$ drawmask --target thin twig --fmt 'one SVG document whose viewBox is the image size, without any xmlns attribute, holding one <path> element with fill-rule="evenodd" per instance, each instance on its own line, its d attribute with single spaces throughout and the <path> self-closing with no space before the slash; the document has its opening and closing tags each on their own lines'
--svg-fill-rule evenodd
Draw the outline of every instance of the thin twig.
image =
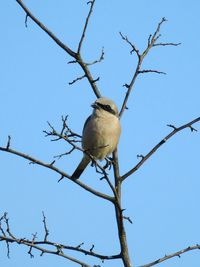
<svg viewBox="0 0 200 267">
<path fill-rule="evenodd" d="M 137 52 L 136 53 L 139 59 L 140 55 L 140 53 L 136 46 L 128 39 L 128 37 L 123 35 L 122 32 L 119 32 L 120 35 L 122 39 L 130 45 L 132 49 L 131 48 L 130 54 L 133 54 L 133 52 Z"/>
<path fill-rule="evenodd" d="M 162 262 L 170 259 L 174 257 L 180 257 L 178 258 L 182 257 L 180 255 L 187 252 L 198 249 L 200 249 L 200 245 L 196 244 L 198 245 L 192 246 L 190 246 L 186 248 L 171 254 L 167 255 L 152 262 L 144 265 L 139 266 L 142 267 L 150 267 L 158 264 Z"/>
<path fill-rule="evenodd" d="M 99 59 L 92 61 L 94 62 L 89 62 L 85 64 L 88 66 L 89 66 L 93 65 L 97 63 L 100 63 L 103 59 L 104 61 L 104 54 L 105 56 L 104 48 L 102 48 L 101 54 L 99 58 Z"/>
<path fill-rule="evenodd" d="M 35 241 L 37 237 L 37 232 L 34 234 L 32 234 L 33 237 L 31 241 L 31 246 L 29 248 L 28 254 L 29 254 L 32 259 L 34 256 L 32 253 L 33 245 L 32 247 L 32 243 L 34 246 Z"/>
<path fill-rule="evenodd" d="M 92 13 L 94 4 L 95 4 L 95 0 L 91 0 L 93 1 L 89 1 L 88 4 L 90 4 L 90 7 L 89 12 L 86 18 L 85 24 L 83 30 L 80 40 L 78 47 L 77 54 L 80 54 L 83 43 L 87 29 L 89 21 L 90 18 Z"/>
<path fill-rule="evenodd" d="M 55 155 L 54 158 L 56 158 L 60 159 L 64 156 L 70 155 L 75 149 L 75 147 L 72 147 L 70 150 L 64 153 L 58 154 L 60 155 Z"/>
<path fill-rule="evenodd" d="M 79 77 L 78 77 L 71 82 L 67 83 L 70 85 L 71 85 L 77 82 L 78 81 L 79 81 L 85 78 L 87 76 L 85 74 L 83 75 Z"/>
<path fill-rule="evenodd" d="M 153 73 L 162 74 L 166 75 L 166 73 L 161 71 L 149 69 L 148 70 L 144 69 L 146 70 L 141 70 L 138 72 L 139 74 L 148 73 Z"/>
<path fill-rule="evenodd" d="M 174 43 L 170 42 L 172 43 L 156 43 L 153 45 L 154 47 L 157 46 L 178 46 L 182 44 L 180 43 Z"/>
<path fill-rule="evenodd" d="M 47 227 L 46 218 L 45 213 L 44 215 L 44 211 L 42 212 L 43 218 L 43 223 L 45 232 L 44 241 L 48 241 L 47 240 L 49 234 L 49 231 Z"/>
<path fill-rule="evenodd" d="M 179 127 L 171 126 L 173 125 L 167 125 L 173 128 L 173 131 L 162 139 L 159 143 L 155 146 L 144 156 L 142 158 L 139 163 L 135 165 L 132 169 L 123 175 L 121 176 L 121 180 L 123 181 L 132 174 L 136 171 L 143 165 L 145 161 L 151 157 L 158 149 L 159 148 L 169 139 L 174 135 L 182 130 L 186 128 L 190 128 L 191 130 L 191 126 L 195 123 L 196 123 L 200 121 L 200 117 L 197 118 Z"/>
</svg>

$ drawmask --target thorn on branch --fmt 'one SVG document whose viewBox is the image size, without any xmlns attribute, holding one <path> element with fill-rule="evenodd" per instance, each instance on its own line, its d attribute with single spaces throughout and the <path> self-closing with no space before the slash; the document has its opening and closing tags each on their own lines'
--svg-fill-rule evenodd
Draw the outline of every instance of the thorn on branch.
<svg viewBox="0 0 200 267">
<path fill-rule="evenodd" d="M 104 176 L 100 178 L 101 181 L 105 179 L 106 181 L 106 176 Z M 101 172 L 97 170 L 97 173 L 101 173 Z"/>
<path fill-rule="evenodd" d="M 57 161 L 55 160 L 54 160 L 48 165 L 53 166 L 53 164 Z"/>
<path fill-rule="evenodd" d="M 151 42 L 152 34 L 150 34 L 148 40 L 148 45 L 146 46 L 150 46 Z"/>
<path fill-rule="evenodd" d="M 80 80 L 84 79 L 86 77 L 85 73 L 83 76 L 78 77 L 71 82 L 67 83 L 70 85 L 74 84 L 75 83 Z"/>
<path fill-rule="evenodd" d="M 77 246 L 75 247 L 78 249 L 82 248 L 80 247 L 84 245 L 84 242 L 81 243 Z"/>
<path fill-rule="evenodd" d="M 27 21 L 28 23 L 28 17 L 29 17 L 28 13 L 26 13 L 25 20 L 25 25 L 26 29 L 28 26 Z"/>
<path fill-rule="evenodd" d="M 10 147 L 11 140 L 11 136 L 9 135 L 8 134 L 8 139 L 6 147 L 6 149 L 9 149 Z"/>
<path fill-rule="evenodd" d="M 93 243 L 91 249 L 90 247 L 90 252 L 93 252 L 94 246 L 94 245 Z"/>
<path fill-rule="evenodd" d="M 137 158 L 141 158 L 142 161 L 145 157 L 143 156 L 145 155 L 140 154 L 140 156 L 138 153 Z"/>
<path fill-rule="evenodd" d="M 69 60 L 67 64 L 74 64 L 79 62 L 76 60 L 71 60 L 70 62 Z"/>
<path fill-rule="evenodd" d="M 127 83 L 122 86 L 128 89 L 130 88 L 130 84 L 129 86 Z"/>
<path fill-rule="evenodd" d="M 45 252 L 43 250 L 40 254 L 41 258 Z"/>
<path fill-rule="evenodd" d="M 88 0 L 87 5 L 90 4 L 92 5 L 94 1 L 95 0 L 91 1 L 93 0 L 89 1 Z"/>
<path fill-rule="evenodd" d="M 167 124 L 167 126 L 174 129 L 174 131 L 177 130 L 177 126 L 176 128 L 175 126 L 171 124 Z"/>
<path fill-rule="evenodd" d="M 123 216 L 123 220 L 124 219 L 128 221 L 129 221 L 129 223 L 133 224 L 133 222 L 130 218 L 130 217 Z"/>
<path fill-rule="evenodd" d="M 60 179 L 59 178 L 58 183 L 63 179 L 64 179 L 64 178 L 63 174 Z"/>
<path fill-rule="evenodd" d="M 187 126 L 190 128 L 191 132 L 195 131 L 196 133 L 198 130 L 194 128 L 194 127 L 190 125 L 191 126 Z"/>
<path fill-rule="evenodd" d="M 92 83 L 95 83 L 100 80 L 100 77 L 96 78 L 98 79 L 92 80 Z"/>
</svg>

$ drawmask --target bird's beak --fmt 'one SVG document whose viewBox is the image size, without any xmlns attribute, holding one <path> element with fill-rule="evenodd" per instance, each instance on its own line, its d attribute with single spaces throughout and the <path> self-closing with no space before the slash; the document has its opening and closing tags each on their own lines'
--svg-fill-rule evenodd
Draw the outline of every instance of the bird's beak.
<svg viewBox="0 0 200 267">
<path fill-rule="evenodd" d="M 95 109 L 99 108 L 98 107 L 98 105 L 94 102 L 95 103 L 91 104 L 91 107 Z"/>
</svg>

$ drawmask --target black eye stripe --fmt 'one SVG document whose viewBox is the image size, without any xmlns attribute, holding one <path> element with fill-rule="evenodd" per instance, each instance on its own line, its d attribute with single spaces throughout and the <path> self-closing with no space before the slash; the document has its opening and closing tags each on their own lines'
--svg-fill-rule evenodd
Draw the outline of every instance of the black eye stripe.
<svg viewBox="0 0 200 267">
<path fill-rule="evenodd" d="M 112 113 L 110 114 L 116 115 L 115 111 L 109 106 L 111 105 L 104 105 L 100 103 L 97 102 L 97 105 L 106 111 Z"/>
</svg>

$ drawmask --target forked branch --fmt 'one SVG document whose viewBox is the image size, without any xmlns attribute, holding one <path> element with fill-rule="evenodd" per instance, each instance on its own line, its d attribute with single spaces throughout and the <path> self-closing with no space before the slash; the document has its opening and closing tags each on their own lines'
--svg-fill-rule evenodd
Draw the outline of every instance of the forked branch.
<svg viewBox="0 0 200 267">
<path fill-rule="evenodd" d="M 80 77 L 86 77 L 96 97 L 100 97 L 101 95 L 99 90 L 96 84 L 96 79 L 94 79 L 89 69 L 87 64 L 86 64 L 81 56 L 81 48 L 83 44 L 84 39 L 88 25 L 88 22 L 91 16 L 91 15 L 95 1 L 96 0 L 90 1 L 89 0 L 90 6 L 89 12 L 84 26 L 83 32 L 80 39 L 77 52 L 73 51 L 70 47 L 65 44 L 53 33 L 37 18 L 36 18 L 21 0 L 16 0 L 16 1 L 22 8 L 25 12 L 26 16 L 25 24 L 27 28 L 27 18 L 29 17 L 45 32 L 55 41 L 57 45 L 61 48 L 69 55 L 74 59 L 72 63 L 78 63 L 82 69 L 84 73 L 85 74 Z M 76 81 L 81 80 L 79 79 L 74 79 L 74 81 L 72 84 Z"/>
<path fill-rule="evenodd" d="M 167 43 L 157 43 L 157 41 L 160 37 L 161 36 L 160 31 L 161 26 L 166 20 L 165 18 L 161 18 L 163 19 L 159 22 L 157 27 L 153 35 L 152 34 L 149 36 L 146 49 L 142 52 L 140 52 L 136 45 L 132 42 L 131 42 L 127 36 L 125 36 L 120 32 L 121 37 L 131 48 L 130 54 L 132 55 L 134 52 L 137 56 L 137 63 L 136 68 L 130 83 L 128 85 L 127 83 L 124 85 L 127 90 L 121 109 L 119 115 L 121 117 L 124 111 L 127 107 L 127 105 L 128 99 L 130 95 L 138 75 L 142 73 L 151 73 L 149 72 L 160 74 L 166 74 L 165 72 L 157 70 L 150 70 L 152 69 L 145 70 L 141 70 L 142 64 L 144 59 L 152 48 L 156 46 L 177 46 L 181 44 L 179 43 L 171 43 L 173 42 Z"/>
<path fill-rule="evenodd" d="M 106 255 L 100 254 L 95 252 L 95 248 L 94 244 L 90 249 L 83 249 L 84 242 L 76 246 L 72 246 L 54 242 L 48 240 L 49 233 L 49 229 L 47 227 L 46 218 L 43 212 L 43 223 L 45 232 L 44 239 L 38 240 L 37 234 L 33 234 L 32 239 L 22 238 L 17 237 L 12 233 L 7 213 L 3 213 L 5 214 L 0 218 L 0 241 L 6 242 L 7 246 L 7 256 L 10 257 L 10 249 L 9 244 L 15 243 L 21 245 L 29 247 L 28 254 L 34 258 L 33 249 L 41 251 L 41 256 L 45 254 L 52 254 L 57 255 L 85 267 L 91 267 L 90 265 L 83 262 L 65 253 L 65 251 L 75 251 L 79 253 L 97 258 L 101 260 L 112 260 L 120 258 L 120 254 L 110 255 Z"/>
</svg>

